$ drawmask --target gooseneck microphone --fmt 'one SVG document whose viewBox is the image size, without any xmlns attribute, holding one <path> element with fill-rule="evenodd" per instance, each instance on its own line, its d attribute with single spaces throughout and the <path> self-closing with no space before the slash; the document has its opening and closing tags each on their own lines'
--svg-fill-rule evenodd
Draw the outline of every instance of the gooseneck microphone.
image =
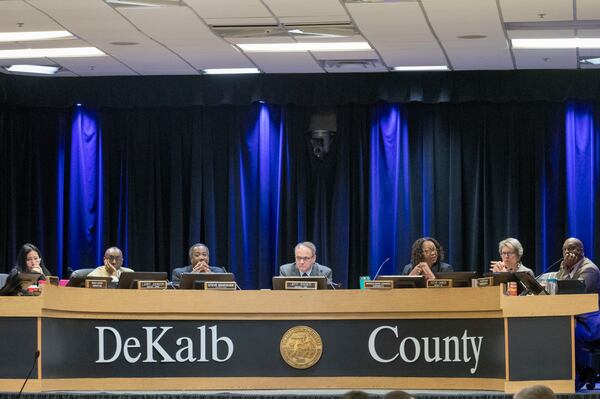
<svg viewBox="0 0 600 399">
<path fill-rule="evenodd" d="M 548 272 L 552 271 L 553 268 L 558 264 L 564 260 L 565 259 L 561 257 L 561 258 L 557 260 L 557 261 L 553 263 L 546 269 L 544 273 L 548 273 Z"/>
<path fill-rule="evenodd" d="M 242 290 L 240 286 L 238 285 L 237 280 L 236 282 L 234 278 L 234 282 L 237 290 Z M 220 267 L 226 272 L 224 273 L 229 273 L 225 267 L 223 266 Z"/>
<path fill-rule="evenodd" d="M 377 280 L 376 279 L 385 263 L 387 263 L 390 259 L 390 257 L 388 257 L 382 262 L 373 278 L 373 280 Z"/>
<path fill-rule="evenodd" d="M 40 354 L 40 350 L 36 350 L 33 361 L 33 363 L 30 369 L 22 386 L 18 394 L 17 399 L 20 399 L 23 390 L 30 377 L 32 372 L 35 367 L 38 357 L 39 359 Z"/>
</svg>

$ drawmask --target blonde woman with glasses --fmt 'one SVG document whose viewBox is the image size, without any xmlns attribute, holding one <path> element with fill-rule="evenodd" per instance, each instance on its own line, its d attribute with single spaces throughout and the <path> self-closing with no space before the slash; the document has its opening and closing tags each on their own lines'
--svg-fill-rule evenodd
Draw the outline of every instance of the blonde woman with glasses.
<svg viewBox="0 0 600 399">
<path fill-rule="evenodd" d="M 523 248 L 521 244 L 517 239 L 509 237 L 499 242 L 499 253 L 502 260 L 496 261 L 491 261 L 490 266 L 490 271 L 495 272 L 526 272 L 533 276 L 535 275 L 532 270 L 524 266 L 521 262 L 521 258 L 523 254 Z"/>
</svg>

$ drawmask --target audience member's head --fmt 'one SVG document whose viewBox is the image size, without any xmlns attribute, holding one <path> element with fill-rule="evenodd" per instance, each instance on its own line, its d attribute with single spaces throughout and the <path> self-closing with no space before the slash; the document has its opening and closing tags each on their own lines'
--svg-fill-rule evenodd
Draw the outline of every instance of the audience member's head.
<svg viewBox="0 0 600 399">
<path fill-rule="evenodd" d="M 525 388 L 518 392 L 514 395 L 513 399 L 556 399 L 556 395 L 554 393 L 549 387 L 542 385 L 537 385 Z"/>
<path fill-rule="evenodd" d="M 368 394 L 362 391 L 354 390 L 348 392 L 344 394 L 342 398 L 345 399 L 368 399 L 370 398 Z"/>
<path fill-rule="evenodd" d="M 392 391 L 387 393 L 383 398 L 386 399 L 413 399 L 415 398 L 406 392 L 397 390 L 398 391 Z"/>
</svg>

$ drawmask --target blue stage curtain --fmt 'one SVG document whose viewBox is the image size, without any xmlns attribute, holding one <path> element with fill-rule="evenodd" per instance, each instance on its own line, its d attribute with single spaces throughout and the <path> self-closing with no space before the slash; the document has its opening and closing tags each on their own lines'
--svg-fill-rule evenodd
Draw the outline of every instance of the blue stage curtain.
<svg viewBox="0 0 600 399">
<path fill-rule="evenodd" d="M 65 205 L 66 209 L 64 218 L 66 229 L 64 237 L 66 241 L 66 264 L 74 269 L 95 267 L 102 263 L 104 248 L 104 198 L 102 142 L 101 132 L 94 112 L 79 106 L 75 108 L 72 120 L 68 169 L 68 180 L 65 184 L 68 188 L 68 201 Z"/>
<path fill-rule="evenodd" d="M 11 267 L 17 247 L 28 241 L 40 246 L 50 269 L 60 274 L 62 269 L 97 266 L 107 246 L 119 245 L 133 269 L 166 271 L 188 264 L 188 247 L 202 241 L 210 247 L 211 263 L 234 272 L 242 288 L 267 288 L 279 265 L 293 261 L 293 248 L 298 241 L 311 240 L 318 246 L 317 261 L 334 269 L 334 279 L 347 287 L 357 287 L 359 275 L 374 274 L 381 262 L 390 257 L 382 273 L 398 273 L 410 259 L 410 246 L 416 238 L 426 235 L 437 237 L 446 250 L 446 258 L 458 270 L 487 271 L 490 261 L 498 257 L 497 241 L 513 235 L 525 245 L 524 263 L 540 273 L 559 257 L 562 243 L 570 234 L 584 240 L 586 255 L 594 259 L 598 244 L 600 141 L 597 137 L 598 104 L 576 103 L 507 103 L 338 105 L 338 126 L 331 152 L 321 160 L 313 155 L 308 128 L 312 107 L 258 103 L 246 106 L 135 109 L 67 110 L 0 109 L 1 166 L 6 188 L 0 196 L 0 240 L 4 250 L 4 271 Z"/>
<path fill-rule="evenodd" d="M 565 130 L 566 166 L 567 215 L 568 235 L 581 239 L 584 244 L 586 255 L 593 257 L 600 237 L 598 233 L 598 211 L 600 199 L 600 150 L 599 121 L 597 113 L 591 103 L 584 103 L 572 102 L 567 104 Z"/>
<path fill-rule="evenodd" d="M 370 157 L 369 174 L 370 178 L 369 197 L 369 234 L 368 239 L 369 271 L 372 278 L 379 267 L 387 258 L 391 259 L 382 267 L 381 274 L 397 274 L 401 272 L 400 266 L 410 258 L 410 242 L 409 233 L 411 226 L 411 219 L 410 192 L 411 188 L 409 162 L 408 127 L 400 105 L 381 104 L 376 106 L 371 123 L 370 138 Z"/>
<path fill-rule="evenodd" d="M 281 107 L 268 105 L 263 103 L 256 103 L 250 108 L 248 117 L 250 122 L 247 130 L 240 129 L 234 136 L 230 156 L 228 201 L 229 221 L 229 267 L 236 277 L 238 284 L 244 288 L 260 287 L 265 288 L 270 287 L 270 278 L 277 273 L 276 266 L 279 253 L 277 245 L 278 229 L 280 225 L 281 189 L 280 175 L 284 173 L 283 162 L 289 162 L 289 150 L 281 117 Z"/>
</svg>

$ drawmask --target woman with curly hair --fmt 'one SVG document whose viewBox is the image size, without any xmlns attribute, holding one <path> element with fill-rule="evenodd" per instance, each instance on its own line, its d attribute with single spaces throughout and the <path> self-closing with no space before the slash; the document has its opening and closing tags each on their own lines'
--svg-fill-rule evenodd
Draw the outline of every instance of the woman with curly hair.
<svg viewBox="0 0 600 399">
<path fill-rule="evenodd" d="M 451 265 L 443 262 L 444 256 L 444 250 L 437 240 L 431 237 L 423 237 L 416 240 L 412 246 L 411 263 L 404 266 L 402 274 L 407 275 L 423 275 L 427 280 L 434 279 L 437 272 L 450 272 L 454 270 Z"/>
</svg>

